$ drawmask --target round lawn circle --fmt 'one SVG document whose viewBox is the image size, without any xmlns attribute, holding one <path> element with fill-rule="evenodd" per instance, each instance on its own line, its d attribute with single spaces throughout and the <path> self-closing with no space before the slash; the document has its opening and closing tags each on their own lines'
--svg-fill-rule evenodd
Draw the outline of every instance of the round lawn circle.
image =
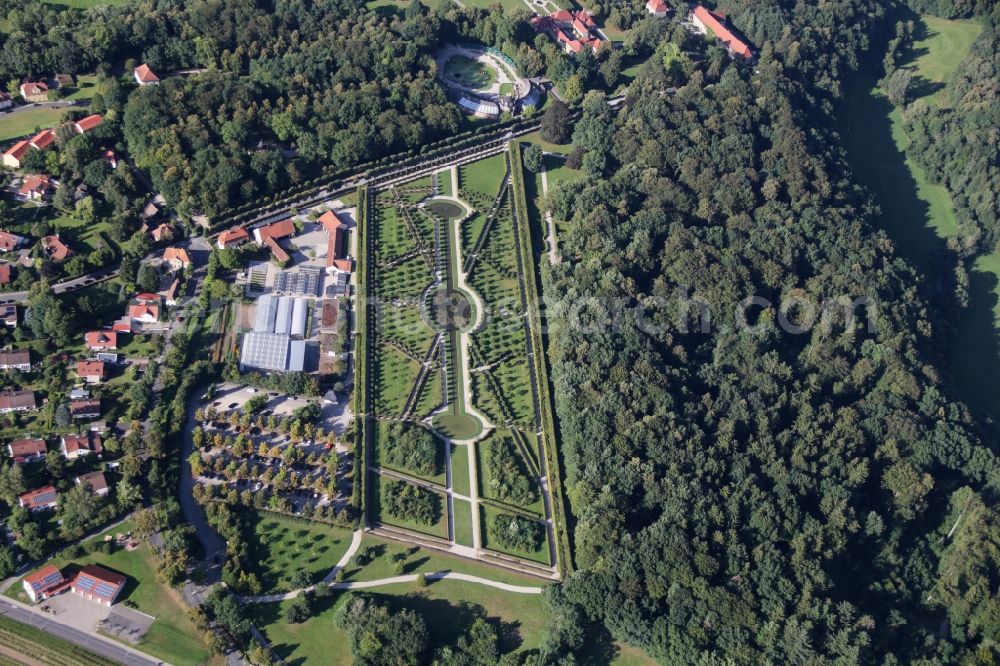
<svg viewBox="0 0 1000 666">
<path fill-rule="evenodd" d="M 482 425 L 479 420 L 466 414 L 460 414 L 447 413 L 438 415 L 433 422 L 434 427 L 444 435 L 453 439 L 467 439 L 477 436 L 482 430 Z"/>
<path fill-rule="evenodd" d="M 449 220 L 461 217 L 465 211 L 460 205 L 449 201 L 439 200 L 435 200 L 427 203 L 426 208 L 433 214 L 444 219 Z"/>
<path fill-rule="evenodd" d="M 481 90 L 489 89 L 497 81 L 498 75 L 497 71 L 491 66 L 482 62 L 463 55 L 454 55 L 447 60 L 444 67 L 444 77 L 470 88 Z"/>
<path fill-rule="evenodd" d="M 429 313 L 432 320 L 430 323 L 437 329 L 443 331 L 463 330 L 471 323 L 473 315 L 473 308 L 467 296 L 460 291 L 440 288 L 431 295 Z"/>
</svg>

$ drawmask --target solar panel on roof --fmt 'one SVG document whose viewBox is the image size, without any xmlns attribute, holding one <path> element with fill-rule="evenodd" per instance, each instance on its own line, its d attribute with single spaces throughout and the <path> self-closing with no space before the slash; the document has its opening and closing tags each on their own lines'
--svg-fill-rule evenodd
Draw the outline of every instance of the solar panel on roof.
<svg viewBox="0 0 1000 666">
<path fill-rule="evenodd" d="M 97 581 L 89 576 L 79 576 L 76 582 L 76 586 L 80 589 L 86 592 L 91 592 L 96 587 Z"/>
<path fill-rule="evenodd" d="M 101 581 L 96 587 L 96 594 L 103 597 L 107 598 L 111 597 L 116 592 L 117 586 L 110 583 L 105 582 Z"/>
</svg>

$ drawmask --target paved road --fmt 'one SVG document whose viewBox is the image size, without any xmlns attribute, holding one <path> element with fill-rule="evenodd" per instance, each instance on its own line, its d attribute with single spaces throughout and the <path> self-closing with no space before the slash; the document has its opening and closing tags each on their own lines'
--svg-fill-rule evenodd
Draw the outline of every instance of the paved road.
<svg viewBox="0 0 1000 666">
<path fill-rule="evenodd" d="M 0 612 L 4 616 L 31 626 L 80 646 L 121 664 L 143 666 L 163 666 L 165 662 L 149 656 L 114 640 L 95 633 L 88 633 L 60 623 L 51 616 L 40 612 L 27 605 L 13 600 L 5 599 Z"/>
<path fill-rule="evenodd" d="M 7 115 L 15 114 L 27 111 L 40 109 L 65 108 L 70 108 L 79 104 L 75 101 L 51 101 L 53 102 L 31 103 L 15 107 L 6 112 Z M 0 114 L 1 116 L 5 114 Z"/>
</svg>

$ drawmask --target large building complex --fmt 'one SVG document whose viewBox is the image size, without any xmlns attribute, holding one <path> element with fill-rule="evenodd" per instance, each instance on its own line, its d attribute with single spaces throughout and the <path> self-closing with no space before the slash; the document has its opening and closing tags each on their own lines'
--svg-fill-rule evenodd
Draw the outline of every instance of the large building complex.
<svg viewBox="0 0 1000 666">
<path fill-rule="evenodd" d="M 265 294 L 258 299 L 253 331 L 244 335 L 241 356 L 241 368 L 245 370 L 276 371 L 303 371 L 305 367 L 306 344 L 305 340 L 308 312 L 308 304 L 305 298 Z"/>
</svg>

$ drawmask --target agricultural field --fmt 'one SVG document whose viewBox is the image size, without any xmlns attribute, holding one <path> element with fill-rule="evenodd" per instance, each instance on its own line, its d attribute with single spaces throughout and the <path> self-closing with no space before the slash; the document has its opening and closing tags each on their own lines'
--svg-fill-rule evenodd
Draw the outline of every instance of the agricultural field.
<svg viewBox="0 0 1000 666">
<path fill-rule="evenodd" d="M 534 285 L 523 280 L 525 256 L 521 241 L 531 244 L 527 215 L 518 220 L 514 206 L 526 196 L 516 193 L 508 153 L 502 153 L 369 195 L 367 244 L 369 296 L 378 306 L 370 309 L 365 356 L 358 366 L 367 369 L 366 393 L 373 420 L 365 436 L 372 466 L 366 495 L 370 522 L 413 533 L 415 539 L 433 536 L 477 553 L 491 549 L 516 557 L 517 566 L 547 577 L 554 574 L 555 554 L 540 477 L 547 475 L 538 452 L 539 402 L 550 398 L 537 395 L 526 308 Z M 531 536 L 517 549 L 488 533 L 489 526 L 503 506 L 521 521 L 515 527 Z"/>
</svg>

